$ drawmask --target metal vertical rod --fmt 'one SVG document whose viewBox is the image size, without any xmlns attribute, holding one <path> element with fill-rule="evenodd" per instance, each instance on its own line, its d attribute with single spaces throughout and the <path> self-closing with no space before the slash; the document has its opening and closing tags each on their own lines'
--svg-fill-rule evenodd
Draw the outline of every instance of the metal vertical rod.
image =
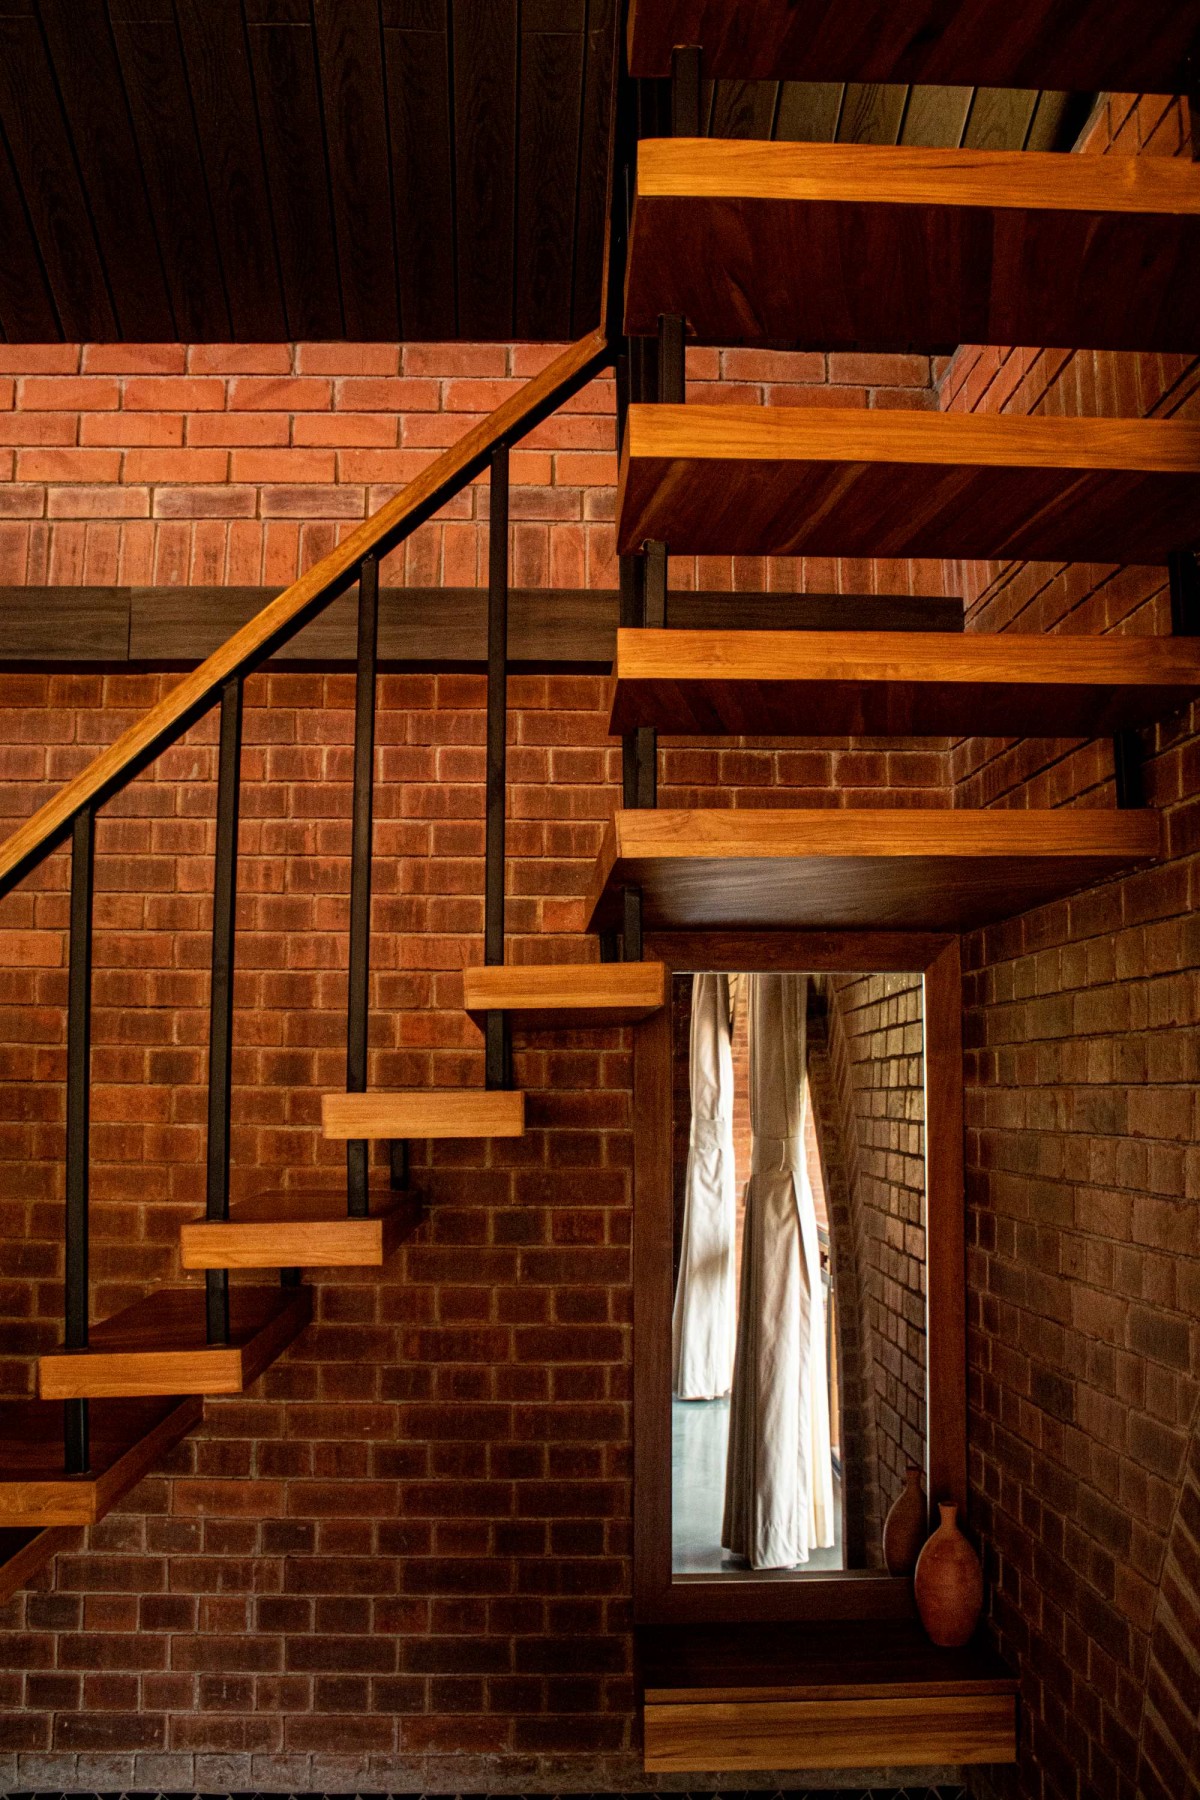
<svg viewBox="0 0 1200 1800">
<path fill-rule="evenodd" d="M 88 1223 L 91 1037 L 92 911 L 94 879 L 94 809 L 89 804 L 75 817 L 72 834 L 68 988 L 66 1095 L 65 1343 L 67 1349 L 82 1349 L 88 1344 L 89 1310 Z M 64 1463 L 68 1474 L 86 1473 L 90 1460 L 88 1401 L 75 1398 L 64 1403 Z"/>
<path fill-rule="evenodd" d="M 701 52 L 700 46 L 679 46 L 674 49 L 672 59 L 671 92 L 671 136 L 700 136 Z"/>
<path fill-rule="evenodd" d="M 347 1058 L 347 1090 L 355 1094 L 366 1091 L 367 1075 L 370 924 L 371 900 L 378 596 L 378 557 L 372 553 L 363 558 L 359 576 L 355 709 L 349 955 Z M 350 1217 L 368 1216 L 367 1164 L 369 1147 L 364 1139 L 347 1142 L 347 1209 Z"/>
<path fill-rule="evenodd" d="M 493 451 L 490 469 L 486 789 L 485 892 L 485 965 L 502 965 L 504 960 L 507 703 L 507 646 L 509 534 L 509 454 L 506 444 Z M 502 1010 L 488 1013 L 485 1031 L 485 1077 L 487 1088 L 505 1088 L 511 1085 L 511 1058 L 507 1015 Z"/>
<path fill-rule="evenodd" d="M 1123 809 L 1138 808 L 1145 805 L 1145 793 L 1141 741 L 1136 728 L 1126 728 L 1113 735 L 1114 772 L 1117 806 Z"/>
<path fill-rule="evenodd" d="M 243 704 L 243 682 L 240 675 L 228 679 L 221 689 L 211 965 L 206 1200 L 206 1217 L 216 1222 L 229 1218 L 230 1119 L 237 868 Z M 227 1269 L 214 1269 L 206 1271 L 206 1334 L 208 1343 L 225 1344 L 229 1339 L 229 1289 Z"/>
<path fill-rule="evenodd" d="M 685 349 L 685 321 L 681 315 L 665 314 L 659 317 L 657 364 L 658 389 L 657 398 L 662 404 L 684 404 L 686 397 Z"/>
<path fill-rule="evenodd" d="M 1189 551 L 1168 554 L 1168 564 L 1172 634 L 1182 636 L 1200 635 L 1200 572 L 1195 554 Z"/>
</svg>

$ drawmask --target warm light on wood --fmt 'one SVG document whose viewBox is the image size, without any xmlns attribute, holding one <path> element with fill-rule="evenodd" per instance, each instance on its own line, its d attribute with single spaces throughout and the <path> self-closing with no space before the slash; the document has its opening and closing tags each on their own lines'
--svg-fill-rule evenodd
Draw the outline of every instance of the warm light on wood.
<svg viewBox="0 0 1200 1800">
<path fill-rule="evenodd" d="M 38 1403 L 16 1403 L 0 1408 L 0 1526 L 79 1526 L 94 1523 L 145 1476 L 203 1416 L 202 1400 L 191 1398 L 174 1405 L 143 1401 L 103 1402 L 93 1409 L 91 1425 L 93 1476 L 67 1478 L 62 1472 L 62 1409 Z M 48 1430 L 48 1415 L 53 1415 L 53 1428 Z"/>
<path fill-rule="evenodd" d="M 323 1130 L 326 1137 L 340 1139 L 451 1139 L 522 1136 L 524 1132 L 524 1093 L 511 1090 L 460 1089 L 326 1094 L 322 1101 Z"/>
<path fill-rule="evenodd" d="M 181 1265 L 186 1269 L 234 1268 L 381 1267 L 420 1221 L 420 1204 L 413 1195 L 376 1190 L 369 1195 L 370 1213 L 367 1218 L 348 1218 L 344 1193 L 316 1194 L 275 1194 L 253 1197 L 233 1206 L 229 1221 L 210 1221 L 203 1217 L 183 1225 L 180 1234 Z"/>
<path fill-rule="evenodd" d="M 492 1010 L 508 1010 L 514 1022 L 528 1029 L 614 1025 L 641 1020 L 666 1003 L 666 971 L 661 962 L 473 967 L 463 972 L 464 1009 L 475 1018 Z"/>
<path fill-rule="evenodd" d="M 973 1764 L 1015 1760 L 1015 1698 L 1010 1694 L 880 1696 L 854 1699 L 645 1705 L 644 1766 L 648 1772 L 672 1772 L 924 1766 L 943 1762 Z"/>
</svg>

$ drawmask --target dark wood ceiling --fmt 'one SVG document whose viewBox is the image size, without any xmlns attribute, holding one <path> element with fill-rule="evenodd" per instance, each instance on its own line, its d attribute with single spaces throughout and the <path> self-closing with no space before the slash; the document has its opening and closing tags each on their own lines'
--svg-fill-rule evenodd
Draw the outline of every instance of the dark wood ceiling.
<svg viewBox="0 0 1200 1800">
<path fill-rule="evenodd" d="M 12 341 L 569 339 L 599 322 L 610 93 L 618 0 L 0 0 L 0 335 Z M 1080 106 L 1059 95 L 974 90 L 723 81 L 706 89 L 706 127 L 716 135 L 1031 148 L 1060 147 L 1077 129 Z"/>
</svg>

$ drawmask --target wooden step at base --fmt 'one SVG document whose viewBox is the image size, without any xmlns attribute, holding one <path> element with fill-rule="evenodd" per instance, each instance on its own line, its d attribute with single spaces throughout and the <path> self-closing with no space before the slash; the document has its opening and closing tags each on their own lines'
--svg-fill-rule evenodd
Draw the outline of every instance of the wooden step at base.
<svg viewBox="0 0 1200 1800">
<path fill-rule="evenodd" d="M 312 1291 L 302 1288 L 230 1286 L 230 1342 L 222 1346 L 206 1343 L 205 1289 L 198 1287 L 158 1290 L 90 1329 L 88 1347 L 81 1351 L 60 1350 L 38 1358 L 38 1389 L 42 1399 L 131 1397 L 170 1394 L 235 1394 L 243 1392 L 282 1352 L 312 1318 Z"/>
<path fill-rule="evenodd" d="M 749 809 L 620 810 L 608 828 L 586 905 L 591 931 L 617 923 L 624 886 L 641 887 L 645 929 L 901 929 L 957 932 L 1015 915 L 1156 856 L 1160 842 L 1160 816 L 1148 811 L 1057 810 Z"/>
<path fill-rule="evenodd" d="M 609 730 L 619 736 L 643 725 L 678 734 L 1017 736 L 1091 737 L 1149 723 L 1189 704 L 1200 692 L 1200 639 L 968 633 L 964 635 L 870 632 L 739 632 L 624 629 L 618 633 Z"/>
<path fill-rule="evenodd" d="M 815 556 L 1017 558 L 1163 564 L 1170 553 L 1200 546 L 1200 423 L 1181 420 L 1088 419 L 817 408 L 690 404 L 630 406 L 622 456 L 618 502 L 618 541 L 621 554 L 637 552 L 648 539 L 664 542 L 677 554 L 802 554 Z"/>
<path fill-rule="evenodd" d="M 667 1000 L 667 971 L 661 962 L 470 967 L 464 971 L 464 1008 L 481 1025 L 490 1010 L 507 1010 L 513 1023 L 525 1029 L 568 1029 L 636 1022 L 659 1010 Z"/>
<path fill-rule="evenodd" d="M 416 1195 L 385 1190 L 369 1193 L 369 1214 L 365 1219 L 347 1216 L 345 1193 L 281 1193 L 258 1195 L 234 1204 L 228 1221 L 193 1220 L 181 1228 L 181 1264 L 186 1269 L 381 1267 L 421 1221 L 421 1205 Z"/>
<path fill-rule="evenodd" d="M 377 1091 L 360 1094 L 342 1093 L 323 1095 L 322 1107 L 324 1136 L 341 1140 L 396 1140 L 469 1139 L 493 1137 L 521 1137 L 524 1133 L 524 1094 L 518 1091 L 466 1088 L 441 1090 Z"/>
<path fill-rule="evenodd" d="M 204 1415 L 200 1398 L 168 1398 L 98 1401 L 90 1409 L 91 1471 L 85 1476 L 64 1475 L 64 1411 L 61 1402 L 27 1401 L 0 1404 L 0 1528 L 86 1526 L 99 1520 L 140 1480 L 158 1466 L 174 1446 Z"/>
<path fill-rule="evenodd" d="M 0 1605 L 28 1585 L 34 1576 L 53 1559 L 59 1550 L 67 1548 L 78 1536 L 74 1531 L 64 1528 L 29 1529 L 0 1527 Z"/>
</svg>

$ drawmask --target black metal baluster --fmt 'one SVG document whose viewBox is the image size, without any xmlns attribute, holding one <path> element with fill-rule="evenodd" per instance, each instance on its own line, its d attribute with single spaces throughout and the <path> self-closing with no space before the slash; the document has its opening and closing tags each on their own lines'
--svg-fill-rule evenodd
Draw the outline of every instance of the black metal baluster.
<svg viewBox="0 0 1200 1800">
<path fill-rule="evenodd" d="M 206 1217 L 216 1222 L 229 1219 L 230 1121 L 237 866 L 243 705 L 243 679 L 234 675 L 221 689 L 211 968 Z M 229 1286 L 227 1269 L 206 1270 L 206 1334 L 208 1343 L 223 1344 L 229 1342 Z"/>
<path fill-rule="evenodd" d="M 507 644 L 509 529 L 509 457 L 507 445 L 501 445 L 492 454 L 490 470 L 488 633 L 486 741 L 485 931 L 484 960 L 488 966 L 504 964 L 507 701 Z M 502 1010 L 487 1013 L 485 1079 L 488 1089 L 501 1089 L 511 1086 L 511 1053 L 508 1015 Z"/>
<path fill-rule="evenodd" d="M 366 1092 L 367 1078 L 369 975 L 378 598 L 378 557 L 372 553 L 363 558 L 359 577 L 355 712 L 348 993 L 347 1090 L 352 1093 Z M 368 1143 L 364 1140 L 347 1141 L 347 1209 L 350 1217 L 368 1216 Z"/>
<path fill-rule="evenodd" d="M 1185 636 L 1200 635 L 1200 571 L 1195 553 L 1189 551 L 1173 553 L 1168 556 L 1168 565 L 1172 634 Z"/>
<path fill-rule="evenodd" d="M 89 1324 L 89 1267 L 88 1222 L 91 1038 L 92 910 L 94 878 L 94 808 L 88 805 L 75 817 L 72 835 L 67 1030 L 66 1109 L 65 1348 L 77 1350 L 87 1347 Z M 79 1398 L 64 1401 L 64 1464 L 67 1474 L 85 1474 L 90 1464 L 88 1400 Z"/>
<path fill-rule="evenodd" d="M 697 46 L 679 46 L 674 49 L 672 57 L 671 96 L 671 136 L 700 136 L 701 73 L 701 48 Z"/>
</svg>

